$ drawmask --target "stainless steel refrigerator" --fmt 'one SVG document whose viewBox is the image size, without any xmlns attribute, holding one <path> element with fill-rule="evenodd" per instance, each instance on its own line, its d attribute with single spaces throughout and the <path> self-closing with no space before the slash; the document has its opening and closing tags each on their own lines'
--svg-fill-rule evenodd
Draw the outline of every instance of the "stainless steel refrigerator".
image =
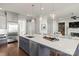
<svg viewBox="0 0 79 59">
<path fill-rule="evenodd" d="M 7 28 L 7 32 L 8 30 L 7 35 L 7 41 L 10 42 L 17 41 L 18 33 L 18 24 L 17 23 L 9 22 L 8 21 Z"/>
</svg>

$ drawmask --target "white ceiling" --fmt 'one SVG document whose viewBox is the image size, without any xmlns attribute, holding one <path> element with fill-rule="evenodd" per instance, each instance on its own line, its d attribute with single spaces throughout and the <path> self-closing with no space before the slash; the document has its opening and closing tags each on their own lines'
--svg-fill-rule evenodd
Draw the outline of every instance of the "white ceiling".
<svg viewBox="0 0 79 59">
<path fill-rule="evenodd" d="M 74 14 L 79 14 L 79 4 L 75 3 L 0 3 L 0 8 L 3 8 L 3 10 L 11 11 L 23 14 L 24 15 L 31 15 L 31 14 L 35 16 L 39 16 L 40 14 L 47 15 L 54 13 L 56 14 L 56 17 L 61 17 L 59 18 L 69 15 L 71 15 L 72 12 L 76 13 Z M 44 8 L 44 10 L 41 10 L 41 8 Z M 31 6 L 34 5 L 33 7 Z"/>
</svg>

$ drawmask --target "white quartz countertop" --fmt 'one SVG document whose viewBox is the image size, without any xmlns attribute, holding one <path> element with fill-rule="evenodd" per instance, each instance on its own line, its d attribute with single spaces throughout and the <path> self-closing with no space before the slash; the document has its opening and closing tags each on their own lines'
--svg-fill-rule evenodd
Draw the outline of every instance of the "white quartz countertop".
<svg viewBox="0 0 79 59">
<path fill-rule="evenodd" d="M 37 34 L 33 35 L 34 37 L 35 38 L 31 38 L 25 37 L 28 35 L 20 35 L 23 37 L 29 39 L 27 40 L 31 40 L 38 43 L 42 44 L 51 48 L 53 48 L 62 52 L 66 53 L 70 55 L 74 55 L 74 53 L 76 49 L 79 42 L 79 40 L 70 39 L 66 38 L 59 38 L 59 41 L 51 41 L 44 39 L 42 35 L 35 35 Z"/>
</svg>

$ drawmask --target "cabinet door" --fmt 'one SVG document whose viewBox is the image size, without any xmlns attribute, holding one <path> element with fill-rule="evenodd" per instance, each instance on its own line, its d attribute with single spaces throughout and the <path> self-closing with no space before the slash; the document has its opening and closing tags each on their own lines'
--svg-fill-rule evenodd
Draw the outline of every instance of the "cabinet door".
<svg viewBox="0 0 79 59">
<path fill-rule="evenodd" d="M 39 44 L 39 51 L 38 55 L 41 56 L 49 56 L 50 54 L 50 48 L 49 48 L 46 46 Z"/>
<path fill-rule="evenodd" d="M 31 41 L 30 42 L 30 55 L 33 56 L 37 56 L 38 54 L 38 43 Z"/>
<path fill-rule="evenodd" d="M 29 53 L 29 40 L 25 38 L 21 37 L 19 37 L 19 47 L 23 49 L 25 52 Z"/>
<path fill-rule="evenodd" d="M 22 43 L 23 40 L 21 39 L 23 38 L 19 36 L 19 47 L 22 48 L 22 46 L 23 42 Z"/>
<path fill-rule="evenodd" d="M 25 51 L 29 52 L 29 40 L 24 38 L 24 47 Z"/>
</svg>

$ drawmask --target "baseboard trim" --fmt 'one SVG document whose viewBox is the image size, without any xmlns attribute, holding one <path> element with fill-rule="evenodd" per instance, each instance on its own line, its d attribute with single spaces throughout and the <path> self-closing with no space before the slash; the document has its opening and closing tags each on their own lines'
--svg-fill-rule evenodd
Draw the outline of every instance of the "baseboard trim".
<svg viewBox="0 0 79 59">
<path fill-rule="evenodd" d="M 18 42 L 17 39 L 16 41 L 8 42 L 8 44 L 16 42 Z"/>
</svg>

